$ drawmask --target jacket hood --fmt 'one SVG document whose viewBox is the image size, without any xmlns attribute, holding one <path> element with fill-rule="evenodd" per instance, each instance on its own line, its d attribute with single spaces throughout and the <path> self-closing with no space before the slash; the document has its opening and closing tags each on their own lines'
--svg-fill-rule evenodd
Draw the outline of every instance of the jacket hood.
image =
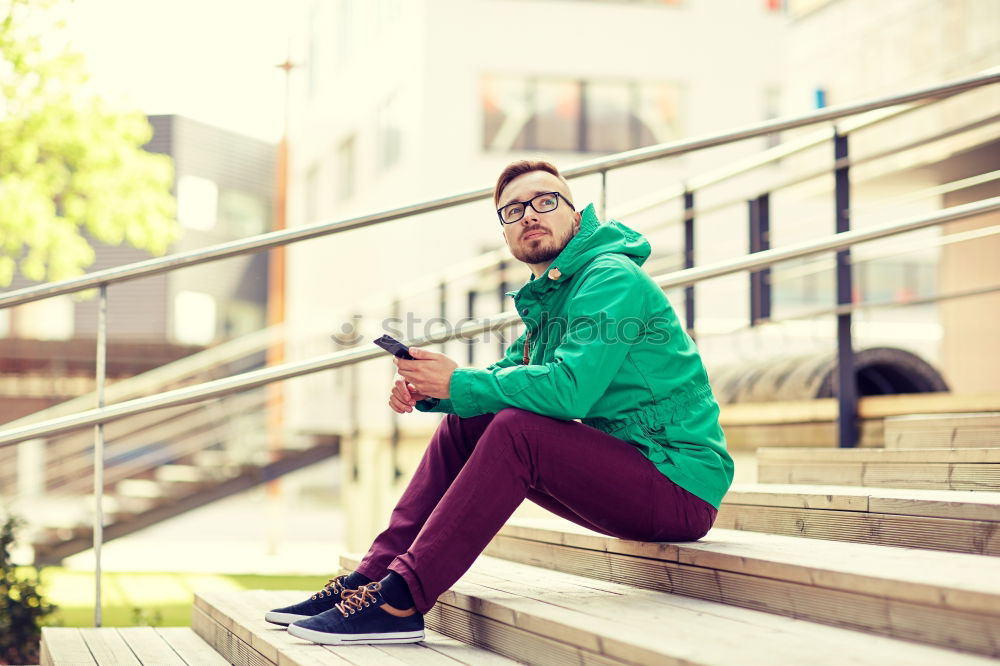
<svg viewBox="0 0 1000 666">
<path fill-rule="evenodd" d="M 640 266 L 644 263 L 651 253 L 650 244 L 643 235 L 621 223 L 613 220 L 602 223 L 598 218 L 593 204 L 589 204 L 581 213 L 580 229 L 548 267 L 547 273 L 558 268 L 559 279 L 538 279 L 532 274 L 528 282 L 519 290 L 506 293 L 513 297 L 523 290 L 539 283 L 538 287 L 544 289 L 570 277 L 597 257 L 609 253 L 623 254 Z"/>
</svg>

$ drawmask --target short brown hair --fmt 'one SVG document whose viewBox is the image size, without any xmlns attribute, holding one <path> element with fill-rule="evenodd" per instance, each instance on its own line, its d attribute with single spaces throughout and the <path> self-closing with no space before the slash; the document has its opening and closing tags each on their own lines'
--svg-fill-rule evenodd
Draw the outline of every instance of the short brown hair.
<svg viewBox="0 0 1000 666">
<path fill-rule="evenodd" d="M 551 174 L 557 177 L 567 187 L 567 194 L 570 194 L 568 183 L 555 166 L 547 161 L 537 160 L 520 160 L 509 164 L 502 172 L 497 180 L 494 192 L 494 204 L 498 205 L 500 196 L 502 192 L 511 181 L 524 174 L 536 171 L 543 171 Z"/>
</svg>

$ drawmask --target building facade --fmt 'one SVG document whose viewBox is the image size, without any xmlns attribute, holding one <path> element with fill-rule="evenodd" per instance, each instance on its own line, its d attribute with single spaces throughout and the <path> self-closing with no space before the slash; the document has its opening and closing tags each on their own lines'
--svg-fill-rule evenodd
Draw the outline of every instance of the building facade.
<svg viewBox="0 0 1000 666">
<path fill-rule="evenodd" d="M 266 321 L 268 254 L 260 253 L 111 285 L 108 290 L 109 379 L 137 374 L 210 345 L 262 328 Z M 149 116 L 154 132 L 146 150 L 171 156 L 175 169 L 174 191 L 181 234 L 168 252 L 182 252 L 268 231 L 272 224 L 276 146 L 176 115 Z M 95 340 L 97 329 L 97 300 L 62 296 L 4 310 L 0 324 L 0 372 L 4 394 L 20 406 L 12 412 L 0 415 L 7 420 L 93 389 Z M 124 245 L 112 246 L 92 241 L 97 259 L 87 270 L 97 271 L 148 259 L 150 253 Z M 17 275 L 10 289 L 22 288 L 32 284 Z"/>
<path fill-rule="evenodd" d="M 776 116 L 782 39 L 788 19 L 774 2 L 736 0 L 651 2 L 540 0 L 340 0 L 309 3 L 301 35 L 300 72 L 293 84 L 289 223 L 293 226 L 354 216 L 490 185 L 504 165 L 519 158 L 544 157 L 562 167 L 623 150 L 729 129 Z M 385 319 L 408 314 L 421 320 L 407 331 L 419 335 L 429 318 L 445 313 L 449 322 L 468 313 L 465 287 L 446 296 L 447 306 L 441 310 L 434 275 L 440 269 L 504 246 L 491 201 L 483 201 L 387 226 L 377 226 L 289 247 L 287 291 L 291 357 L 303 358 L 331 350 L 330 334 L 341 332 L 354 313 L 365 310 L 365 333 L 383 332 Z M 608 211 L 727 160 L 760 150 L 768 141 L 759 139 L 611 174 L 608 185 Z M 312 429 L 342 418 L 336 409 L 345 386 L 322 375 L 289 383 L 289 425 Z M 653 242 L 661 266 L 678 265 L 683 226 L 675 223 Z M 699 263 L 745 251 L 740 240 L 720 245 L 712 228 L 700 230 Z M 481 316 L 506 309 L 494 283 L 482 278 L 475 313 Z M 639 229 L 665 223 L 680 210 L 676 200 L 631 221 Z M 578 206 L 601 199 L 597 177 L 571 182 Z M 726 311 L 728 296 L 705 292 L 705 312 Z M 511 289 L 528 279 L 528 270 L 520 265 L 510 268 L 506 281 Z M 391 367 L 367 372 L 375 385 L 389 386 Z M 501 347 L 490 343 L 474 360 L 484 364 L 494 360 Z M 372 403 L 369 423 L 384 418 L 384 402 Z M 465 358 L 465 350 L 453 342 L 446 350 Z M 398 292 L 410 293 L 401 303 L 392 303 Z M 419 295 L 417 282 L 431 282 Z"/>
<path fill-rule="evenodd" d="M 819 90 L 830 104 L 875 97 L 975 75 L 1000 65 L 1000 3 L 990 0 L 792 0 L 782 79 L 782 109 L 800 113 L 810 93 Z M 858 252 L 884 256 L 861 265 L 861 277 L 868 271 L 868 299 L 904 302 L 925 297 L 945 297 L 937 303 L 894 310 L 891 322 L 875 341 L 909 347 L 937 365 L 954 393 L 1000 391 L 1000 357 L 994 352 L 1000 335 L 1000 291 L 955 298 L 949 297 L 1000 286 L 1000 234 L 986 233 L 1000 221 L 995 213 L 864 245 Z M 900 145 L 918 144 L 892 159 L 861 166 L 851 173 L 859 212 L 854 225 L 862 227 L 1000 194 L 1000 181 L 988 177 L 1000 162 L 1000 125 L 994 119 L 1000 104 L 1000 85 L 975 90 L 903 116 L 879 128 L 864 131 L 851 138 L 851 155 L 865 156 Z M 963 187 L 961 182 L 986 177 L 986 181 Z"/>
</svg>

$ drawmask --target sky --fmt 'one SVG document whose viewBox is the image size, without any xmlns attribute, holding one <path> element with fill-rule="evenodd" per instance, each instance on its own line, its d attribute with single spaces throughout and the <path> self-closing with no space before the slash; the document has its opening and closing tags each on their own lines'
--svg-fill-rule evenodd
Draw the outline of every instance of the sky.
<svg viewBox="0 0 1000 666">
<path fill-rule="evenodd" d="M 66 8 L 67 35 L 74 49 L 85 56 L 93 87 L 102 97 L 149 114 L 182 114 L 220 127 L 274 142 L 280 137 L 284 110 L 284 73 L 275 66 L 286 59 L 293 2 L 274 0 L 76 0 Z"/>
</svg>

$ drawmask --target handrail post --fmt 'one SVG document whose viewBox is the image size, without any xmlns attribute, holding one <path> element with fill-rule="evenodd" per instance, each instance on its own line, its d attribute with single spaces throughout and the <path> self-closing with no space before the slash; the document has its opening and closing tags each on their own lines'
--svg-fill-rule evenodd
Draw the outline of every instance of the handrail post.
<svg viewBox="0 0 1000 666">
<path fill-rule="evenodd" d="M 497 264 L 499 278 L 498 281 L 498 311 L 503 312 L 506 306 L 507 283 L 506 278 L 507 260 L 501 259 Z M 504 358 L 506 351 L 506 347 L 503 335 L 497 334 L 499 357 Z"/>
<path fill-rule="evenodd" d="M 764 193 L 748 202 L 749 214 L 749 249 L 751 254 L 770 249 L 769 234 L 769 193 Z M 762 321 L 770 319 L 771 311 L 770 267 L 750 272 L 750 326 L 753 327 Z"/>
<path fill-rule="evenodd" d="M 358 364 L 353 364 L 347 367 L 350 394 L 348 404 L 349 438 L 351 454 L 350 482 L 358 483 L 360 476 L 359 454 L 360 446 L 361 419 L 360 410 L 360 392 L 358 370 Z M 360 342 L 361 323 L 362 319 L 360 314 L 353 313 L 351 319 L 350 340 L 350 347 Z"/>
<path fill-rule="evenodd" d="M 695 264 L 694 259 L 695 242 L 694 229 L 695 222 L 694 201 L 694 192 L 686 190 L 684 194 L 684 269 L 693 268 Z M 694 340 L 695 332 L 695 290 L 693 284 L 684 288 L 685 300 L 685 322 L 688 333 Z"/>
<path fill-rule="evenodd" d="M 399 462 L 399 448 L 401 439 L 400 416 L 393 410 L 389 410 L 389 414 L 391 422 L 390 447 L 391 460 L 393 471 L 393 477 L 391 483 L 395 484 L 402 475 L 402 471 Z M 392 301 L 391 313 L 395 321 L 401 321 L 401 304 L 398 298 Z M 393 384 L 398 373 L 393 364 L 392 377 L 389 384 Z M 405 330 L 402 337 L 406 337 Z"/>
<path fill-rule="evenodd" d="M 467 316 L 470 321 L 475 319 L 475 306 L 477 295 L 476 289 L 470 289 L 467 293 Z M 469 366 L 474 366 L 475 354 L 475 344 L 473 339 L 466 340 L 467 352 L 467 362 Z"/>
<path fill-rule="evenodd" d="M 838 403 L 838 447 L 843 448 L 855 447 L 858 441 L 857 424 L 858 395 L 854 369 L 854 357 L 852 337 L 852 314 L 849 309 L 837 315 Z M 850 185 L 848 159 L 848 136 L 834 130 L 836 233 L 842 233 L 850 230 Z M 850 248 L 836 252 L 837 286 L 837 306 L 850 305 L 853 300 L 852 269 Z"/>
<path fill-rule="evenodd" d="M 607 170 L 600 170 L 601 181 L 599 207 L 599 214 L 601 221 L 605 220 L 607 212 Z"/>
<path fill-rule="evenodd" d="M 97 423 L 94 428 L 95 439 L 93 460 L 94 464 L 94 484 L 95 510 L 93 528 L 93 543 L 95 562 L 95 627 L 102 627 L 102 607 L 101 584 L 102 580 L 101 559 L 103 536 L 103 498 L 104 476 L 104 440 L 103 423 Z M 104 393 L 106 378 L 107 343 L 107 283 L 102 283 L 99 288 L 98 317 L 96 359 L 95 363 L 97 403 L 98 409 L 106 406 Z"/>
<path fill-rule="evenodd" d="M 443 279 L 439 284 L 439 316 L 443 324 L 444 325 L 450 327 L 448 323 L 447 316 L 448 285 L 446 280 Z M 442 355 L 447 355 L 447 342 L 442 342 L 439 350 Z"/>
</svg>

